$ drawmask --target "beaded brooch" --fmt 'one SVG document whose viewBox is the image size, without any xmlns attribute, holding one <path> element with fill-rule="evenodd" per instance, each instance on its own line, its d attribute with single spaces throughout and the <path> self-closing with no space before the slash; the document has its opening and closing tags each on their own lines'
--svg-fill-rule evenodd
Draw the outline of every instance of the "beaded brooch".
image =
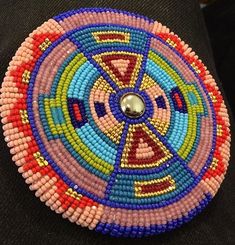
<svg viewBox="0 0 235 245">
<path fill-rule="evenodd" d="M 160 23 L 135 14 L 111 9 L 81 9 L 67 12 L 48 20 L 29 35 L 18 50 L 9 65 L 1 90 L 1 113 L 5 139 L 15 162 L 30 188 L 40 200 L 57 213 L 81 226 L 114 236 L 139 237 L 162 233 L 175 228 L 190 220 L 204 208 L 216 193 L 222 182 L 228 165 L 230 142 L 229 119 L 223 99 L 213 78 L 196 54 L 176 35 Z"/>
</svg>

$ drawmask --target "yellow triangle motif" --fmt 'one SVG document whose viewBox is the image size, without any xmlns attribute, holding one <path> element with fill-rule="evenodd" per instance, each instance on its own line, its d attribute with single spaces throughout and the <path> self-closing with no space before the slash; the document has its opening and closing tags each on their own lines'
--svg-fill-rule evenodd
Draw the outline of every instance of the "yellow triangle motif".
<svg viewBox="0 0 235 245">
<path fill-rule="evenodd" d="M 120 141 L 123 130 L 124 124 L 124 122 L 120 123 L 119 123 L 110 129 L 104 132 L 114 143 L 118 144 Z"/>
<path fill-rule="evenodd" d="M 145 90 L 152 87 L 156 85 L 156 83 L 151 77 L 146 74 L 144 74 L 142 82 L 140 88 L 140 90 Z"/>
<path fill-rule="evenodd" d="M 102 77 L 99 77 L 97 81 L 94 84 L 93 89 L 105 91 L 104 92 L 112 93 L 116 93 L 116 92 L 105 79 L 101 76 Z"/>
</svg>

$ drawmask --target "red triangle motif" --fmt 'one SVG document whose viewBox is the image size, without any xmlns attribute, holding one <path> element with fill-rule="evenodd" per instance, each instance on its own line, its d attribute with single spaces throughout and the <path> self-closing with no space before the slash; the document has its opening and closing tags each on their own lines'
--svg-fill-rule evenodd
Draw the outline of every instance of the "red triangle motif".
<svg viewBox="0 0 235 245">
<path fill-rule="evenodd" d="M 169 159 L 172 155 L 171 154 L 168 150 L 158 139 L 154 140 L 143 128 L 139 126 L 140 127 L 136 127 L 134 131 L 132 136 L 132 140 L 128 147 L 129 147 L 127 158 L 124 160 L 124 164 L 122 164 L 122 167 L 133 168 L 141 168 L 154 167 L 158 166 L 164 162 L 164 161 Z M 141 152 L 145 154 L 139 155 L 139 154 Z M 141 150 L 140 147 L 144 147 Z"/>
<path fill-rule="evenodd" d="M 122 53 L 118 53 L 114 54 L 106 54 L 101 56 L 101 59 L 102 61 L 112 73 L 114 75 L 118 78 L 119 81 L 123 83 L 123 85 L 129 85 L 131 82 L 131 80 L 137 64 L 137 58 L 139 58 L 135 55 L 131 55 L 126 53 L 120 54 Z M 127 59 L 129 62 L 128 64 L 126 61 Z"/>
</svg>

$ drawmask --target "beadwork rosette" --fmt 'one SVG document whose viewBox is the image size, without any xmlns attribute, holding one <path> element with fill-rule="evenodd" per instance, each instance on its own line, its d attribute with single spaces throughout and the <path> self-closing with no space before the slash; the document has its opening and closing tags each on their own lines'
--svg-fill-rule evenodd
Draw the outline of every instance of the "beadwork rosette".
<svg viewBox="0 0 235 245">
<path fill-rule="evenodd" d="M 81 9 L 67 12 L 48 20 L 29 35 L 18 50 L 10 63 L 1 90 L 1 113 L 5 139 L 10 148 L 15 162 L 30 188 L 50 208 L 76 224 L 113 236 L 138 237 L 158 234 L 175 228 L 190 220 L 203 209 L 216 193 L 222 182 L 228 165 L 230 141 L 229 119 L 223 99 L 213 78 L 196 54 L 176 35 L 160 23 L 141 16 L 122 11 L 107 9 Z"/>
</svg>

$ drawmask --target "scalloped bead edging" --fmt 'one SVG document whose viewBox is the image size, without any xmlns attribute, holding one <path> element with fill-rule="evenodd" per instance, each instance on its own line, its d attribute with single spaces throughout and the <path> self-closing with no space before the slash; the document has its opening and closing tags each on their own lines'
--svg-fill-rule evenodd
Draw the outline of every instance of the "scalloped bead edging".
<svg viewBox="0 0 235 245">
<path fill-rule="evenodd" d="M 136 237 L 148 236 L 171 230 L 190 220 L 204 208 L 217 192 L 224 178 L 230 157 L 230 141 L 229 118 L 222 96 L 212 76 L 197 55 L 176 35 L 160 23 L 138 15 L 111 9 L 80 9 L 67 12 L 53 18 L 44 23 L 29 35 L 18 50 L 10 63 L 1 88 L 0 109 L 5 139 L 19 171 L 36 196 L 53 210 L 76 224 L 113 236 Z M 120 101 L 124 95 L 130 93 L 142 98 L 145 109 L 141 116 L 133 118 L 122 112 Z"/>
</svg>

